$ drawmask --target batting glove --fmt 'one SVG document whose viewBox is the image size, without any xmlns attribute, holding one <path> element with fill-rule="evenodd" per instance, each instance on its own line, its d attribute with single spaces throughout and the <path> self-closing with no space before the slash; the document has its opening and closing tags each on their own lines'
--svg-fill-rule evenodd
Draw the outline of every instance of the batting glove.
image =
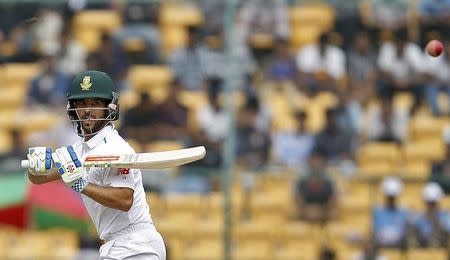
<svg viewBox="0 0 450 260">
<path fill-rule="evenodd" d="M 64 182 L 74 190 L 80 193 L 86 187 L 87 183 L 82 177 L 84 174 L 84 169 L 74 150 L 72 146 L 66 146 L 68 147 L 63 147 L 56 149 L 52 156 L 55 166 L 60 174 Z"/>
<path fill-rule="evenodd" d="M 43 147 L 33 147 L 28 149 L 28 153 L 27 156 L 29 163 L 28 172 L 33 175 L 45 175 L 48 171 L 52 169 L 52 150 L 51 148 Z"/>
</svg>

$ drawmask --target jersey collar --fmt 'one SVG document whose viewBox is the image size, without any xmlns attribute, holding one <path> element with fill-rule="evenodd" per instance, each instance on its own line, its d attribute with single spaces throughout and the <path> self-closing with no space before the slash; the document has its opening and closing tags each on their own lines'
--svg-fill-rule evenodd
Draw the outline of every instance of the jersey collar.
<svg viewBox="0 0 450 260">
<path fill-rule="evenodd" d="M 84 142 L 90 149 L 92 149 L 98 144 L 104 140 L 108 134 L 109 134 L 115 130 L 115 128 L 114 124 L 110 123 L 109 123 L 105 126 L 96 134 L 90 139 L 88 141 Z"/>
</svg>

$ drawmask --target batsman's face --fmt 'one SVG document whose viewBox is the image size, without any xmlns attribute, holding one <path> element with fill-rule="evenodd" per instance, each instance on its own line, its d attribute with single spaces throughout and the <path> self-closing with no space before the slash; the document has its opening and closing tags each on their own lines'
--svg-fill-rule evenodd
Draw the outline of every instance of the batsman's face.
<svg viewBox="0 0 450 260">
<path fill-rule="evenodd" d="M 82 120 L 81 125 L 85 133 L 93 133 L 99 130 L 104 124 L 105 119 L 106 115 L 106 101 L 99 99 L 84 99 L 75 101 L 75 107 L 77 110 L 78 117 Z"/>
</svg>

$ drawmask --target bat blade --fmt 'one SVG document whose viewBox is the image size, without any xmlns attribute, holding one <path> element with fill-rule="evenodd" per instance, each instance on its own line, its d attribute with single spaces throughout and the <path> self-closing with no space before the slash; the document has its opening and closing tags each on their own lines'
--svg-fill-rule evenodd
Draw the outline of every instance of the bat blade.
<svg viewBox="0 0 450 260">
<path fill-rule="evenodd" d="M 83 163 L 83 167 L 121 168 L 144 169 L 160 169 L 176 167 L 202 159 L 206 154 L 206 150 L 204 146 L 199 146 L 190 148 L 160 152 L 142 153 L 131 154 L 113 155 L 95 155 L 86 157 Z M 24 169 L 28 167 L 28 160 L 24 160 L 21 165 Z"/>
</svg>

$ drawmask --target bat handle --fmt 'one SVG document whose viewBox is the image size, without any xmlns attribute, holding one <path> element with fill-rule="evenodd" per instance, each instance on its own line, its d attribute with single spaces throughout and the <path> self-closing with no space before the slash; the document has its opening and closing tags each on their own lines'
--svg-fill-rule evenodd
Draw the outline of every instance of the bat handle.
<svg viewBox="0 0 450 260">
<path fill-rule="evenodd" d="M 29 166 L 29 161 L 27 160 L 22 160 L 21 163 L 21 167 L 24 168 L 28 168 Z"/>
</svg>

